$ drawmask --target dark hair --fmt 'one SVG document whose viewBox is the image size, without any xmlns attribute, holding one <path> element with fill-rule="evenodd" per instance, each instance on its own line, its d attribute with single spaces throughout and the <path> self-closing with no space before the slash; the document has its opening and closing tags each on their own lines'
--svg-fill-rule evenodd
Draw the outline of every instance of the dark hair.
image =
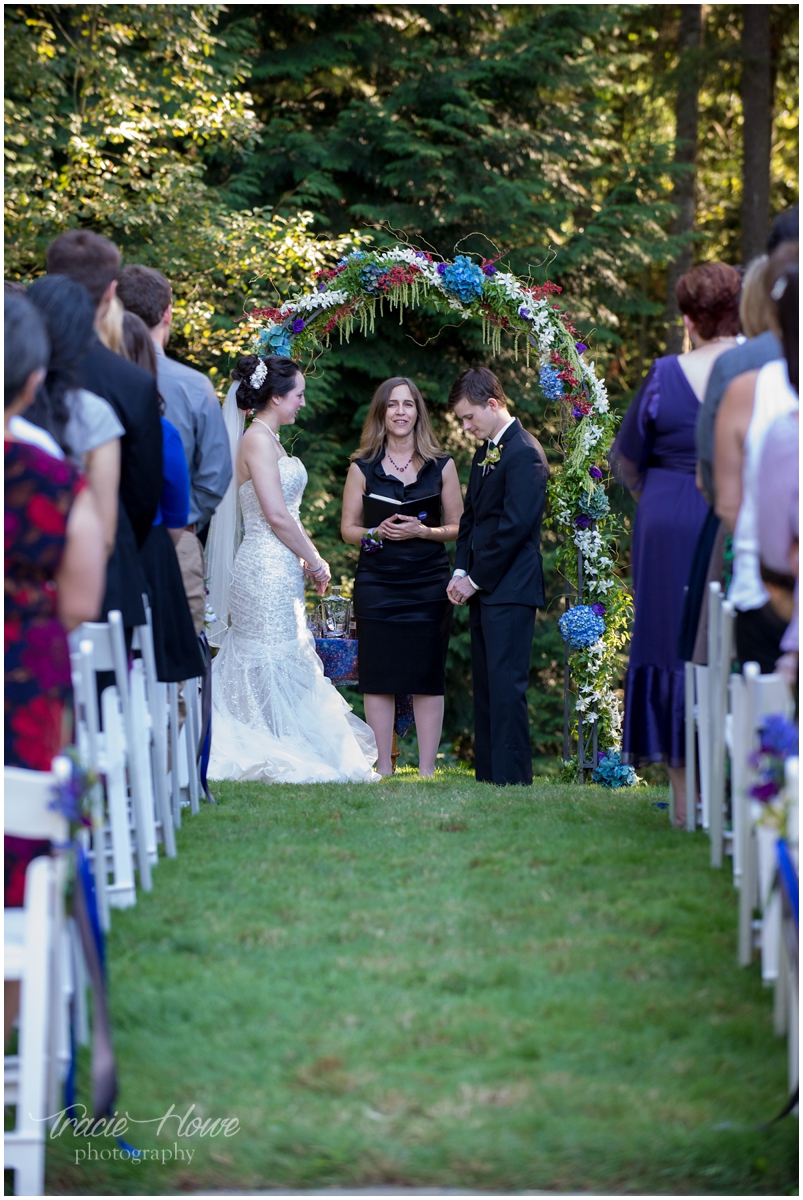
<svg viewBox="0 0 803 1200">
<path fill-rule="evenodd" d="M 448 400 L 449 407 L 454 408 L 461 400 L 465 400 L 474 407 L 486 407 L 490 398 L 496 399 L 500 405 L 506 407 L 508 402 L 500 381 L 492 371 L 486 367 L 481 366 L 464 371 L 455 382 L 451 388 Z"/>
<path fill-rule="evenodd" d="M 118 282 L 117 294 L 126 309 L 141 318 L 150 330 L 161 322 L 164 313 L 172 301 L 172 291 L 170 283 L 165 276 L 155 269 L 134 264 L 124 267 Z"/>
<path fill-rule="evenodd" d="M 707 340 L 720 336 L 734 336 L 740 332 L 739 304 L 741 288 L 741 276 L 734 267 L 720 262 L 707 262 L 694 267 L 682 275 L 676 286 L 676 298 L 681 313 L 693 321 L 702 339 Z"/>
<path fill-rule="evenodd" d="M 48 246 L 46 258 L 46 269 L 48 274 L 64 275 L 83 285 L 97 308 L 110 284 L 117 278 L 120 267 L 120 251 L 108 238 L 88 230 L 75 229 L 62 234 Z"/>
<path fill-rule="evenodd" d="M 767 254 L 771 254 L 781 244 L 787 242 L 797 242 L 799 238 L 799 208 L 795 206 L 777 215 L 773 221 L 766 245 Z"/>
<path fill-rule="evenodd" d="M 156 379 L 158 375 L 156 350 L 149 329 L 144 320 L 131 311 L 124 311 L 122 318 L 122 349 L 125 357 L 134 364 L 146 371 Z M 163 397 L 159 393 L 159 414 L 164 415 L 166 405 Z"/>
<path fill-rule="evenodd" d="M 18 397 L 33 372 L 47 367 L 50 350 L 49 341 L 43 320 L 26 296 L 7 294 L 4 298 L 4 407 L 8 408 Z"/>
<path fill-rule="evenodd" d="M 73 279 L 60 275 L 50 274 L 36 279 L 26 294 L 44 320 L 51 346 L 51 351 L 47 376 L 28 412 L 30 420 L 49 432 L 68 455 L 72 451 L 65 439 L 65 429 L 70 413 L 66 397 L 67 392 L 79 385 L 79 367 L 91 344 L 96 307 L 87 289 Z"/>
<path fill-rule="evenodd" d="M 286 396 L 296 385 L 296 378 L 301 372 L 297 364 L 288 358 L 274 355 L 263 357 L 255 355 L 244 355 L 238 361 L 236 367 L 232 372 L 232 379 L 241 381 L 236 394 L 237 407 L 246 411 L 253 409 L 257 411 L 264 410 L 273 396 Z M 261 361 L 268 372 L 258 388 L 252 387 L 250 380 Z"/>
<path fill-rule="evenodd" d="M 4 295 L 10 295 L 25 296 L 27 289 L 22 283 L 16 281 L 4 280 Z"/>
</svg>

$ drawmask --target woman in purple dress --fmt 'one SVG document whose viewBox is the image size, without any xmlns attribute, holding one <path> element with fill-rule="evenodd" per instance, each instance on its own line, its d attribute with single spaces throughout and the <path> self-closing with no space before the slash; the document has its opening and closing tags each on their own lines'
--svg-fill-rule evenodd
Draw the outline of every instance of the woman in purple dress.
<svg viewBox="0 0 803 1200">
<path fill-rule="evenodd" d="M 633 531 L 632 572 L 635 615 L 626 677 L 622 761 L 635 765 L 666 761 L 674 792 L 677 826 L 686 826 L 684 722 L 684 665 L 677 652 L 685 585 L 688 581 L 694 550 L 709 507 L 696 486 L 695 425 L 711 369 L 717 357 L 732 346 L 739 327 L 740 276 L 734 268 L 720 263 L 705 263 L 688 271 L 677 283 L 676 298 L 693 348 L 687 353 L 656 359 L 623 421 L 610 456 L 621 481 L 639 503 Z"/>
</svg>

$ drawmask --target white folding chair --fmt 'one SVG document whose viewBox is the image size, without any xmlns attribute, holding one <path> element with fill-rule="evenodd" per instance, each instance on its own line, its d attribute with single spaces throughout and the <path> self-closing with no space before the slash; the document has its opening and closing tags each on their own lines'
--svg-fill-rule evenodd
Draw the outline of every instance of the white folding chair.
<svg viewBox="0 0 803 1200">
<path fill-rule="evenodd" d="M 182 788 L 186 785 L 188 793 L 191 813 L 196 814 L 200 807 L 200 781 L 197 751 L 200 727 L 199 679 L 193 677 L 185 682 L 182 693 L 185 703 L 186 719 L 180 733 L 180 743 L 183 743 L 185 754 L 181 760 L 182 766 L 186 760 L 186 777 L 183 768 L 180 774 L 180 783 Z"/>
<path fill-rule="evenodd" d="M 734 821 L 741 824 L 742 871 L 739 904 L 738 959 L 741 966 L 751 963 L 755 943 L 762 948 L 762 973 L 767 980 L 777 977 L 777 953 L 773 950 L 776 940 L 774 929 L 776 922 L 772 907 L 754 922 L 753 909 L 762 907 L 759 883 L 759 841 L 756 834 L 756 823 L 761 813 L 761 805 L 750 798 L 749 793 L 755 774 L 749 763 L 750 756 L 759 744 L 758 733 L 765 717 L 775 713 L 792 716 L 793 702 L 788 686 L 782 677 L 774 674 L 761 675 L 758 663 L 746 663 L 743 668 L 744 685 L 740 732 L 734 727 L 734 757 L 740 754 L 742 762 L 737 773 L 738 787 L 734 786 Z M 762 835 L 762 864 L 767 861 L 766 838 Z"/>
<path fill-rule="evenodd" d="M 732 833 L 724 828 L 726 757 L 729 688 L 728 684 L 733 654 L 735 610 L 730 602 L 724 601 L 718 584 L 711 583 L 709 595 L 709 672 L 710 696 L 709 751 L 709 833 L 711 841 L 711 867 L 721 868 L 725 849 L 732 847 Z"/>
<path fill-rule="evenodd" d="M 66 854 L 33 859 L 26 871 L 24 907 L 4 910 L 4 981 L 20 983 L 18 1053 L 4 1058 L 4 1104 L 16 1106 L 15 1127 L 4 1134 L 5 1167 L 15 1172 L 15 1194 L 34 1196 L 44 1193 L 44 1149 L 48 1115 L 54 1114 L 59 1075 L 59 1057 L 64 1068 L 70 1045 L 64 1043 L 72 981 L 64 972 L 63 942 L 67 934 L 64 915 L 64 894 L 66 879 Z M 49 807 L 56 774 L 7 767 L 4 771 L 5 798 L 4 833 L 14 836 L 45 840 L 64 845 L 70 836 L 67 819 Z"/>
<path fill-rule="evenodd" d="M 145 696 L 149 726 L 151 769 L 156 802 L 156 824 L 157 834 L 161 834 L 165 852 L 169 858 L 177 854 L 168 783 L 167 751 L 168 732 L 167 687 L 158 681 L 153 638 L 152 612 L 146 595 L 142 595 L 146 616 L 146 625 L 135 628 L 132 648 L 140 651 L 144 675 Z"/>
<path fill-rule="evenodd" d="M 126 806 L 126 825 L 132 823 L 140 885 L 146 892 L 152 889 L 150 857 L 148 851 L 148 830 L 152 817 L 152 797 L 149 804 L 146 782 L 142 775 L 142 755 L 136 750 L 137 734 L 134 722 L 130 684 L 121 613 L 112 610 L 107 623 L 85 623 L 70 635 L 71 648 L 78 650 L 84 663 L 85 643 L 91 643 L 91 658 L 86 664 L 88 670 L 90 660 L 93 672 L 114 672 L 116 687 L 104 689 L 101 699 L 104 726 L 102 739 L 107 761 L 105 765 L 109 795 L 109 815 L 112 834 L 112 850 L 115 857 L 115 886 L 118 882 L 118 860 L 121 872 L 121 887 L 110 890 L 110 901 L 120 908 L 135 903 L 136 898 L 123 865 L 125 854 L 119 805 L 112 807 L 111 782 L 108 768 L 113 768 L 116 786 L 122 759 L 124 788 L 126 765 L 130 784 L 130 806 Z M 94 677 L 87 680 L 87 690 L 95 685 Z M 116 741 L 122 732 L 122 754 Z M 101 737 L 99 729 L 96 749 L 101 750 Z"/>
</svg>

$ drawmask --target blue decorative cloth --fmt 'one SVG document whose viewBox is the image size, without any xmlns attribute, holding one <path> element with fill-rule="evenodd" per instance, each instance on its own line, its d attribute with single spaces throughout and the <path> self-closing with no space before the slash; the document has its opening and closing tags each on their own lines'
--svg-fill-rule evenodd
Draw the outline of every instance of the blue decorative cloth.
<svg viewBox="0 0 803 1200">
<path fill-rule="evenodd" d="M 341 638 L 315 638 L 315 644 L 316 650 L 323 664 L 325 676 L 335 684 L 351 683 L 357 681 L 357 656 L 358 644 L 357 639 Z"/>
<path fill-rule="evenodd" d="M 413 696 L 411 695 L 396 695 L 395 700 L 395 716 L 394 727 L 397 737 L 404 737 L 409 730 L 414 724 Z"/>
</svg>

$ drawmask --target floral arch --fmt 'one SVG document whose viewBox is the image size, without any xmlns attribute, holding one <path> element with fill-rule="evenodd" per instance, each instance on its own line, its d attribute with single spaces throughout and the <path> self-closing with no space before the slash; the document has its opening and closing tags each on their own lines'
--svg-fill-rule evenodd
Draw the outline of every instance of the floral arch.
<svg viewBox="0 0 803 1200">
<path fill-rule="evenodd" d="M 483 339 L 492 355 L 500 354 L 503 337 L 512 339 L 515 356 L 538 359 L 541 384 L 545 396 L 560 405 L 563 461 L 551 477 L 546 523 L 561 534 L 557 565 L 567 585 L 566 610 L 560 620 L 561 632 L 571 650 L 570 663 L 575 699 L 574 729 L 579 740 L 579 767 L 597 765 L 589 756 L 592 742 L 608 753 L 620 749 L 621 715 L 616 687 L 620 653 L 627 638 L 632 601 L 615 570 L 617 525 L 606 496 L 607 456 L 618 423 L 609 406 L 606 389 L 569 319 L 553 300 L 561 289 L 553 284 L 531 285 L 487 260 L 477 262 L 463 254 L 450 261 L 437 261 L 431 254 L 401 245 L 381 251 L 355 250 L 332 268 L 317 269 L 309 286 L 277 307 L 254 309 L 249 316 L 255 324 L 254 352 L 286 355 L 297 360 L 329 348 L 333 334 L 347 341 L 353 332 L 373 333 L 377 316 L 422 307 L 482 322 Z"/>
</svg>

